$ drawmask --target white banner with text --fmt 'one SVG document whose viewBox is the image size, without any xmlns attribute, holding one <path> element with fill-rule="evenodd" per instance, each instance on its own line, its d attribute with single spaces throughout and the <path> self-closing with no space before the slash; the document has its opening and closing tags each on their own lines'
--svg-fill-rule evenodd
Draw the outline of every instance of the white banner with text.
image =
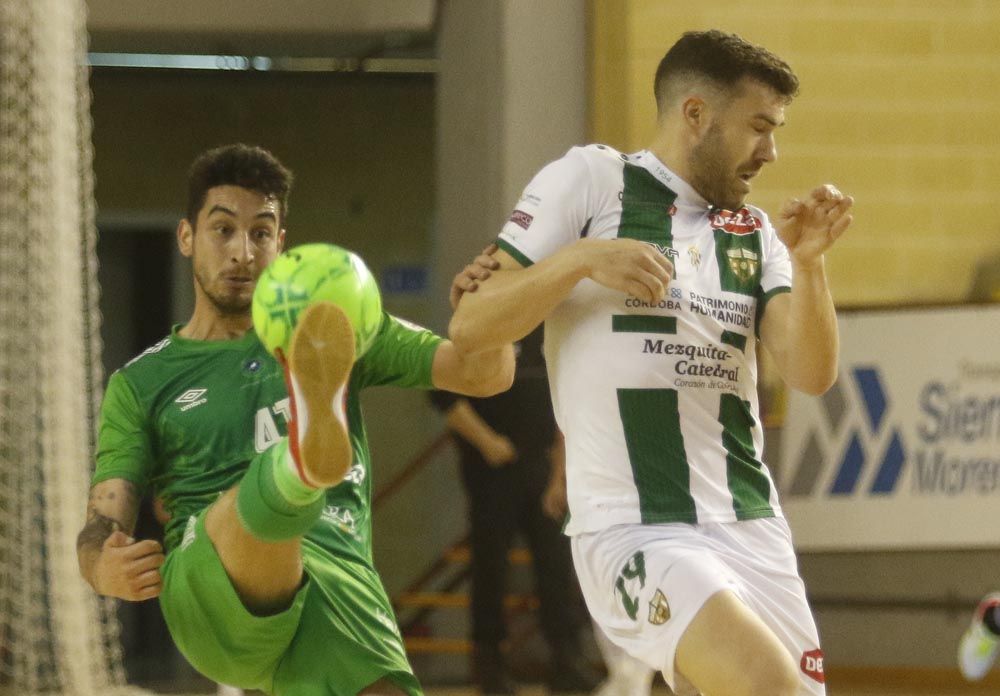
<svg viewBox="0 0 1000 696">
<path fill-rule="evenodd" d="M 972 307 L 842 313 L 840 374 L 837 384 L 821 398 L 791 392 L 781 444 L 781 463 L 776 472 L 785 512 L 800 550 L 927 549 L 1000 547 L 1000 307 Z"/>
</svg>

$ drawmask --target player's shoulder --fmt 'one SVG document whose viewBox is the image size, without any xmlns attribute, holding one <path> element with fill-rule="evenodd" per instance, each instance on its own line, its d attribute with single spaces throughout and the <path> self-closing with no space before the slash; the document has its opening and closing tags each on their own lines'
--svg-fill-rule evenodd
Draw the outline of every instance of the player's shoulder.
<svg viewBox="0 0 1000 696">
<path fill-rule="evenodd" d="M 157 379 L 172 351 L 173 337 L 168 335 L 145 349 L 127 362 L 120 368 L 116 372 L 126 377 L 130 382 L 139 383 L 151 379 Z"/>
<path fill-rule="evenodd" d="M 597 143 L 571 147 L 565 157 L 599 170 L 610 169 L 620 171 L 628 160 L 628 155 L 622 153 L 608 145 Z"/>
<path fill-rule="evenodd" d="M 597 143 L 571 147 L 561 158 L 550 164 L 549 180 L 564 184 L 572 180 L 578 186 L 585 182 L 599 190 L 609 186 L 615 187 L 621 179 L 623 169 L 629 157 L 609 146 Z"/>
</svg>

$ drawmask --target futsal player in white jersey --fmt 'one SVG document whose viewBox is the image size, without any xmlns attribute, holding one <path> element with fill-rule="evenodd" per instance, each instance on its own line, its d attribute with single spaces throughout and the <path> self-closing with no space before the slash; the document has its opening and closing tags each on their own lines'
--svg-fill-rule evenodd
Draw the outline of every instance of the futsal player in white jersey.
<svg viewBox="0 0 1000 696">
<path fill-rule="evenodd" d="M 528 185 L 499 238 L 495 270 L 477 269 L 482 282 L 469 281 L 450 325 L 451 339 L 470 351 L 515 341 L 545 320 L 545 348 L 556 415 L 566 440 L 568 493 L 574 559 L 590 612 L 611 641 L 661 673 L 677 693 L 715 696 L 825 694 L 822 653 L 773 481 L 761 458 L 763 447 L 756 388 L 758 339 L 771 354 L 788 386 L 816 395 L 828 390 L 837 376 L 838 342 L 835 313 L 824 270 L 824 253 L 850 225 L 852 200 L 828 184 L 785 203 L 773 225 L 763 211 L 743 204 L 755 175 L 776 157 L 775 136 L 799 83 L 786 62 L 734 35 L 713 31 L 687 33 L 664 55 L 654 80 L 659 115 L 656 136 L 647 149 L 629 156 L 602 145 L 575 148 L 540 171 Z"/>
</svg>

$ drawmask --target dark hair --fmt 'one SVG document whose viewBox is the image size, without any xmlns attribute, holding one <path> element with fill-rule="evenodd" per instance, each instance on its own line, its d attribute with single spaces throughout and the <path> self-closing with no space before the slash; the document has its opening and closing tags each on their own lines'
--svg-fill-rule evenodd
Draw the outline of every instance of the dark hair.
<svg viewBox="0 0 1000 696">
<path fill-rule="evenodd" d="M 670 48 L 661 61 L 656 72 L 654 83 L 654 92 L 658 107 L 662 108 L 672 83 L 680 78 L 689 77 L 707 79 L 718 87 L 730 89 L 746 76 L 772 87 L 777 93 L 790 99 L 798 93 L 799 80 L 787 63 L 764 48 L 750 43 L 736 35 L 714 30 L 709 31 L 687 32 Z"/>
<path fill-rule="evenodd" d="M 188 190 L 187 219 L 194 228 L 198 213 L 204 204 L 208 190 L 217 186 L 231 185 L 254 191 L 266 196 L 272 196 L 280 202 L 279 225 L 283 226 L 288 210 L 288 199 L 293 179 L 292 173 L 270 152 L 260 147 L 238 143 L 208 150 L 195 159 L 188 172 Z"/>
</svg>

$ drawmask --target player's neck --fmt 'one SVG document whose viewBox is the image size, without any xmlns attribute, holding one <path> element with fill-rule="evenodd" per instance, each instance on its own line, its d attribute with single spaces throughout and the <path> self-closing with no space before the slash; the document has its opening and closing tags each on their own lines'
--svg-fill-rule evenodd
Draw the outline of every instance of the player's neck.
<svg viewBox="0 0 1000 696">
<path fill-rule="evenodd" d="M 686 152 L 661 134 L 646 148 L 650 152 L 673 173 L 689 184 L 691 180 Z"/>
<path fill-rule="evenodd" d="M 242 338 L 252 327 L 252 318 L 249 308 L 243 314 L 222 314 L 216 309 L 203 303 L 197 303 L 190 319 L 178 332 L 184 338 L 207 341 L 230 340 Z"/>
</svg>

